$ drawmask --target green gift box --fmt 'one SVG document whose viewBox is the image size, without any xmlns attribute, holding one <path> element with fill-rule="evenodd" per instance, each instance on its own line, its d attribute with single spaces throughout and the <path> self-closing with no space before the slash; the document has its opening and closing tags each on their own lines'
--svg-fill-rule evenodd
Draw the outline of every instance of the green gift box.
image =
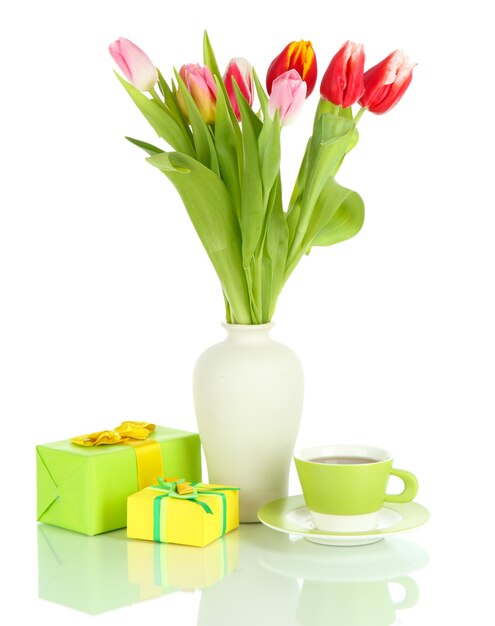
<svg viewBox="0 0 495 626">
<path fill-rule="evenodd" d="M 37 520 L 88 535 L 93 535 L 125 527 L 126 517 L 127 497 L 154 482 L 158 476 L 181 476 L 190 481 L 201 481 L 200 435 L 175 429 L 158 426 L 145 441 L 125 443 L 87 447 L 76 445 L 68 440 L 37 446 Z M 103 431 L 112 434 L 116 431 Z"/>
</svg>

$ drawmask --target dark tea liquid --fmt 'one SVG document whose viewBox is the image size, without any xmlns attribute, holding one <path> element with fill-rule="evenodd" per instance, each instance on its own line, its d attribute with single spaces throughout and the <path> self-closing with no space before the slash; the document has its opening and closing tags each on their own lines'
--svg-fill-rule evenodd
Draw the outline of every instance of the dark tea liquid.
<svg viewBox="0 0 495 626">
<path fill-rule="evenodd" d="M 310 460 L 311 462 L 328 464 L 349 465 L 362 464 L 366 464 L 379 462 L 375 459 L 365 457 L 355 456 L 326 456 L 324 457 L 320 457 L 314 458 Z"/>
</svg>

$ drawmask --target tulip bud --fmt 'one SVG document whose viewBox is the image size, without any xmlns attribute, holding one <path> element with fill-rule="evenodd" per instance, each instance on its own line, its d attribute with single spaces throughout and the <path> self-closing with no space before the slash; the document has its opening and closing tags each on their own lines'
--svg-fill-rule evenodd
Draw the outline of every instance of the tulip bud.
<svg viewBox="0 0 495 626">
<path fill-rule="evenodd" d="M 273 81 L 272 88 L 268 104 L 268 112 L 271 119 L 273 119 L 277 108 L 279 109 L 279 114 L 282 125 L 287 125 L 293 122 L 299 113 L 304 103 L 307 92 L 307 84 L 301 78 L 297 71 L 292 69 L 282 74 Z"/>
<path fill-rule="evenodd" d="M 316 57 L 311 42 L 300 40 L 302 41 L 289 43 L 279 55 L 274 59 L 269 67 L 266 78 L 267 90 L 271 95 L 273 81 L 278 77 L 289 70 L 296 70 L 307 86 L 306 98 L 310 95 L 315 87 L 317 75 L 317 66 Z"/>
<path fill-rule="evenodd" d="M 202 67 L 198 64 L 186 64 L 181 67 L 179 73 L 187 88 L 195 102 L 205 123 L 210 124 L 215 121 L 216 103 L 216 85 L 210 70 L 207 66 Z M 183 96 L 179 88 L 178 97 L 179 105 L 184 115 L 187 117 L 187 112 Z"/>
<path fill-rule="evenodd" d="M 340 49 L 331 61 L 323 77 L 320 88 L 321 97 L 331 102 L 344 108 L 348 107 L 355 103 L 364 94 L 364 84 L 363 80 L 364 68 L 364 50 L 362 44 L 357 44 L 348 40 Z"/>
<path fill-rule="evenodd" d="M 412 63 L 408 57 L 400 50 L 396 50 L 379 63 L 365 72 L 364 77 L 365 93 L 358 102 L 364 107 L 376 114 L 382 114 L 388 111 L 398 103 L 412 80 L 412 71 L 416 64 Z"/>
<path fill-rule="evenodd" d="M 243 95 L 251 107 L 253 103 L 254 95 L 253 71 L 251 65 L 245 58 L 234 58 L 229 62 L 223 78 L 231 105 L 238 120 L 241 119 L 239 107 L 235 93 L 233 79 L 234 79 Z"/>
<path fill-rule="evenodd" d="M 157 70 L 147 55 L 137 46 L 127 39 L 121 37 L 109 46 L 109 51 L 111 55 L 128 81 L 137 89 L 141 91 L 147 91 L 151 90 L 158 80 L 158 74 Z"/>
</svg>

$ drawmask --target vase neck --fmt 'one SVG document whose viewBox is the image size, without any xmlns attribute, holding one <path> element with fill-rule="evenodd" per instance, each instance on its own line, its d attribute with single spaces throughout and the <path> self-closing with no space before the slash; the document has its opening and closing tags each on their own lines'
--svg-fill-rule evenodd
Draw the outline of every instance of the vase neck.
<svg viewBox="0 0 495 626">
<path fill-rule="evenodd" d="M 247 325 L 223 323 L 223 325 L 227 332 L 227 337 L 226 341 L 240 343 L 253 344 L 265 342 L 269 337 L 269 333 L 275 324 L 271 322 L 265 324 Z"/>
</svg>

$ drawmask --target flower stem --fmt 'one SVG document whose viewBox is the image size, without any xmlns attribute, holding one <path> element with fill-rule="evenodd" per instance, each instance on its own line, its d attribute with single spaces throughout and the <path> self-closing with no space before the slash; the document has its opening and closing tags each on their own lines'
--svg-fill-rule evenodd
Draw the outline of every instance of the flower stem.
<svg viewBox="0 0 495 626">
<path fill-rule="evenodd" d="M 354 120 L 355 126 L 358 123 L 364 113 L 367 109 L 366 107 L 362 107 L 358 112 L 355 117 Z"/>
</svg>

